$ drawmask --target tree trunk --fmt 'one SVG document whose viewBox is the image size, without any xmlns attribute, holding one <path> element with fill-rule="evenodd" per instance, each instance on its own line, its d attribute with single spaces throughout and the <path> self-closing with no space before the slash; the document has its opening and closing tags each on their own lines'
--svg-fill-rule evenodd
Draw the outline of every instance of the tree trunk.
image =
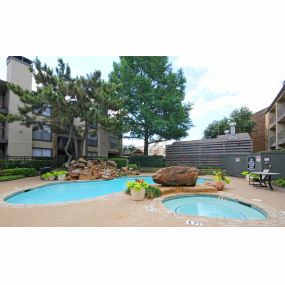
<svg viewBox="0 0 285 285">
<path fill-rule="evenodd" d="M 67 160 L 66 164 L 67 169 L 70 165 L 72 158 L 72 154 L 70 154 L 68 150 L 72 137 L 73 131 L 73 130 L 71 126 L 69 133 L 68 141 L 67 142 L 64 149 L 65 152 L 68 157 L 68 162 Z"/>
<path fill-rule="evenodd" d="M 86 123 L 85 122 L 85 127 L 83 137 L 79 147 L 79 154 L 80 156 L 84 156 L 85 158 L 86 154 L 86 147 L 87 139 L 88 131 L 88 127 Z M 84 153 L 83 151 L 84 148 Z"/>
<path fill-rule="evenodd" d="M 75 159 L 78 160 L 79 158 L 78 143 L 76 133 L 75 131 L 73 134 L 74 145 L 75 151 Z"/>
<path fill-rule="evenodd" d="M 148 155 L 148 145 L 149 147 L 148 135 L 145 135 L 144 142 L 144 155 Z"/>
</svg>

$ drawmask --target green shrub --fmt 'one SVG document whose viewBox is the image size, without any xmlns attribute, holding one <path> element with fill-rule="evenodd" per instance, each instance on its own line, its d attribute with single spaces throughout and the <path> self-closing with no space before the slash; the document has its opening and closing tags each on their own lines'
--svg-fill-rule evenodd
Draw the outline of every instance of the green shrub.
<svg viewBox="0 0 285 285">
<path fill-rule="evenodd" d="M 38 158 L 40 159 L 22 160 L 1 160 L 0 163 L 0 168 L 4 169 L 21 168 L 34 168 L 37 170 L 38 170 L 43 167 L 47 167 L 48 166 L 53 167 L 53 166 L 61 163 L 61 161 L 56 160 L 56 161 L 52 158 L 47 158 L 49 159 L 43 158 Z"/>
<path fill-rule="evenodd" d="M 148 156 L 142 155 L 144 156 L 133 156 L 129 158 L 129 163 L 133 164 L 137 164 L 140 167 L 164 167 L 165 165 L 165 160 L 163 156 Z"/>
<path fill-rule="evenodd" d="M 159 188 L 149 185 L 146 189 L 145 193 L 145 197 L 148 198 L 153 198 L 151 199 L 161 196 L 162 193 L 161 192 Z"/>
<path fill-rule="evenodd" d="M 276 181 L 278 185 L 278 186 L 285 187 L 285 179 L 283 178 L 279 178 L 281 179 L 277 179 Z"/>
<path fill-rule="evenodd" d="M 0 175 L 5 176 L 23 175 L 25 177 L 30 177 L 35 176 L 37 175 L 37 171 L 33 168 L 15 168 L 11 169 L 8 169 L 0 170 Z"/>
<path fill-rule="evenodd" d="M 41 174 L 41 179 L 47 180 L 52 177 L 55 177 L 55 174 L 50 172 L 48 172 L 46 173 L 42 175 Z"/>
<path fill-rule="evenodd" d="M 26 176 L 22 175 L 10 175 L 8 176 L 0 176 L 0 182 L 9 181 L 23 178 Z"/>
<path fill-rule="evenodd" d="M 125 158 L 109 158 L 106 160 L 110 160 L 116 162 L 118 167 L 120 168 L 125 167 L 127 166 L 128 160 Z"/>
<path fill-rule="evenodd" d="M 139 167 L 135 164 L 128 164 L 128 169 L 130 169 L 137 170 L 138 168 Z"/>
</svg>

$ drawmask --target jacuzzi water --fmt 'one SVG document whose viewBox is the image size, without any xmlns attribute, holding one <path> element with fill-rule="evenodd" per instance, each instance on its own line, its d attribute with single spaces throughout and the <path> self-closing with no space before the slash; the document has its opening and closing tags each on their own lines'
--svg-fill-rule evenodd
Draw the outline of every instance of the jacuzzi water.
<svg viewBox="0 0 285 285">
<path fill-rule="evenodd" d="M 126 182 L 129 181 L 139 179 L 144 179 L 148 183 L 153 184 L 154 182 L 150 176 L 138 176 L 136 177 L 123 177 L 107 181 L 93 181 L 73 182 L 55 183 L 28 190 L 24 192 L 16 193 L 15 195 L 7 197 L 5 200 L 7 203 L 16 204 L 43 204 L 58 203 L 88 199 L 89 199 L 113 193 L 120 192 L 126 189 Z M 209 179 L 199 178 L 198 177 L 197 184 L 201 184 Z"/>
<path fill-rule="evenodd" d="M 203 195 L 191 195 L 184 196 L 184 195 L 164 199 L 163 203 L 166 208 L 178 214 L 186 215 L 199 216 L 209 217 L 214 218 L 224 218 L 246 220 L 263 220 L 267 218 L 266 213 L 256 208 L 251 205 L 243 203 L 237 200 L 229 199 L 222 199 L 217 196 Z"/>
</svg>

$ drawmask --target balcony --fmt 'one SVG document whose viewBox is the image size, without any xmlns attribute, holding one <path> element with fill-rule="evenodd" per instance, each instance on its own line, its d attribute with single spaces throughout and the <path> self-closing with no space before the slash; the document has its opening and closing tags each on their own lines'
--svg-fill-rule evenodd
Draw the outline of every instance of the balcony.
<svg viewBox="0 0 285 285">
<path fill-rule="evenodd" d="M 275 113 L 270 113 L 269 116 L 269 125 L 275 124 L 276 122 L 276 118 Z"/>
<path fill-rule="evenodd" d="M 282 104 L 282 105 L 278 107 L 277 114 L 278 121 L 285 121 L 285 104 Z"/>
<path fill-rule="evenodd" d="M 278 132 L 278 143 L 282 141 L 285 141 L 285 129 L 284 129 Z"/>
<path fill-rule="evenodd" d="M 0 127 L 0 142 L 5 143 L 7 143 L 8 139 L 8 128 L 6 127 Z"/>
<path fill-rule="evenodd" d="M 269 142 L 270 146 L 274 146 L 272 145 L 276 144 L 276 136 L 274 135 L 269 138 Z"/>
</svg>

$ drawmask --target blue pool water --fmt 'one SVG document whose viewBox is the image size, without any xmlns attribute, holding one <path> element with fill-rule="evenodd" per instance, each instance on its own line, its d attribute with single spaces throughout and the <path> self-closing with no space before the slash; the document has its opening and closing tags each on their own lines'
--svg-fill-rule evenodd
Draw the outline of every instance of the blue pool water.
<svg viewBox="0 0 285 285">
<path fill-rule="evenodd" d="M 163 202 L 164 206 L 168 209 L 179 214 L 197 216 L 202 216 L 216 218 L 225 218 L 245 220 L 263 220 L 267 218 L 267 215 L 260 210 L 249 205 L 242 204 L 238 200 L 225 199 L 221 199 L 216 196 L 204 195 L 189 195 L 187 196 L 178 196 L 167 198 Z"/>
<path fill-rule="evenodd" d="M 120 192 L 126 189 L 126 182 L 131 180 L 142 179 L 151 184 L 155 183 L 150 176 L 138 176 L 136 177 L 122 177 L 117 179 L 106 181 L 95 181 L 73 182 L 55 183 L 39 187 L 26 192 L 22 192 L 12 196 L 5 199 L 6 202 L 14 204 L 42 204 L 59 203 L 64 202 L 81 200 L 93 198 L 113 193 Z M 198 185 L 203 183 L 208 179 L 200 178 L 197 181 Z"/>
</svg>

